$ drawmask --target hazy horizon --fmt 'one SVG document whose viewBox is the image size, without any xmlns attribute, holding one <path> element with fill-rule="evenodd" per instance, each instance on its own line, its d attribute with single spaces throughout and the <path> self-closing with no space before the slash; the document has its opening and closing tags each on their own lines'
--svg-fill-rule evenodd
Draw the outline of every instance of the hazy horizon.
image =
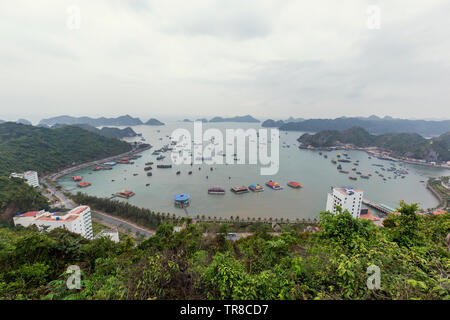
<svg viewBox="0 0 450 320">
<path fill-rule="evenodd" d="M 295 1 L 211 1 L 101 0 L 93 2 L 73 1 L 18 1 L 0 3 L 0 34 L 3 39 L 0 52 L 0 120 L 13 120 L 24 118 L 36 124 L 42 119 L 62 115 L 100 117 L 115 117 L 127 114 L 146 120 L 150 118 L 181 120 L 219 116 L 226 117 L 249 114 L 259 119 L 286 119 L 290 116 L 308 118 L 365 117 L 373 115 L 408 119 L 450 119 L 450 55 L 450 23 L 446 16 L 450 9 L 450 2 L 441 0 L 425 1 L 414 0 L 386 1 L 350 0 L 343 3 L 327 0 L 310 3 Z M 380 29 L 368 29 L 368 7 L 376 5 L 380 10 Z"/>
</svg>

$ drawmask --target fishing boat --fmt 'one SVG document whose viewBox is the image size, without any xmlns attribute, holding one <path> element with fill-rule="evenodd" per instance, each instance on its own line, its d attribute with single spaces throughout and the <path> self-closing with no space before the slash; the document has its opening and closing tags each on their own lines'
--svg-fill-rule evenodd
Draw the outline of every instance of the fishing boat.
<svg viewBox="0 0 450 320">
<path fill-rule="evenodd" d="M 94 168 L 93 171 L 97 171 L 102 170 L 103 167 L 99 166 L 98 166 Z"/>
<path fill-rule="evenodd" d="M 101 169 L 106 170 L 112 170 L 113 168 L 109 166 L 105 166 L 107 167 L 104 167 Z"/>
<path fill-rule="evenodd" d="M 348 163 L 352 162 L 350 160 L 346 159 L 339 159 L 338 162 Z"/>
<path fill-rule="evenodd" d="M 81 181 L 83 182 L 79 182 L 77 183 L 78 187 L 82 188 L 87 187 L 91 185 L 91 183 L 87 181 Z"/>
<path fill-rule="evenodd" d="M 192 171 L 189 171 L 188 174 L 191 175 L 192 173 Z"/>
<path fill-rule="evenodd" d="M 334 164 L 338 163 L 336 162 L 338 161 L 334 158 L 330 161 Z"/>
<path fill-rule="evenodd" d="M 157 168 L 172 168 L 172 165 L 157 165 Z"/>
<path fill-rule="evenodd" d="M 342 168 L 343 167 L 339 164 L 337 167 L 338 170 L 341 170 Z"/>
<path fill-rule="evenodd" d="M 115 193 L 114 195 L 118 197 L 124 198 L 127 199 L 135 195 L 135 193 L 129 190 L 123 190 L 123 191 Z"/>
<path fill-rule="evenodd" d="M 152 176 L 152 172 L 148 172 L 147 175 L 148 176 Z"/>
<path fill-rule="evenodd" d="M 139 174 L 135 173 L 134 172 L 133 176 L 137 176 Z"/>
<path fill-rule="evenodd" d="M 266 181 L 266 185 L 272 189 L 275 190 L 280 190 L 284 189 L 280 186 L 280 184 L 271 180 L 267 182 Z"/>
<path fill-rule="evenodd" d="M 369 179 L 369 176 L 367 175 L 361 175 L 360 177 L 363 179 Z"/>
<path fill-rule="evenodd" d="M 324 155 L 324 158 L 328 158 L 328 156 L 326 155 Z"/>
<path fill-rule="evenodd" d="M 236 186 L 231 188 L 231 191 L 237 194 L 248 193 L 249 191 L 247 187 L 243 186 Z"/>
<path fill-rule="evenodd" d="M 356 170 L 355 166 L 353 169 L 352 167 L 352 171 L 356 171 Z"/>
<path fill-rule="evenodd" d="M 350 171 L 340 170 L 339 172 L 344 174 L 348 174 L 349 172 Z"/>
<path fill-rule="evenodd" d="M 73 181 L 78 182 L 76 181 L 81 181 L 82 180 L 82 176 L 72 176 Z"/>
<path fill-rule="evenodd" d="M 147 166 L 155 164 L 152 162 L 146 162 L 145 165 Z"/>
<path fill-rule="evenodd" d="M 146 171 L 152 170 L 152 167 L 150 166 L 146 167 L 145 166 L 144 171 Z"/>
<path fill-rule="evenodd" d="M 247 188 L 254 192 L 260 192 L 264 191 L 264 188 L 258 184 L 254 185 L 256 184 L 253 184 L 251 185 Z"/>
<path fill-rule="evenodd" d="M 208 189 L 208 194 L 219 195 L 224 195 L 225 193 L 225 189 L 220 187 L 213 187 Z"/>
<path fill-rule="evenodd" d="M 349 176 L 349 179 L 353 180 L 357 180 L 357 178 L 352 176 Z"/>
<path fill-rule="evenodd" d="M 293 181 L 291 181 L 286 184 L 292 188 L 294 188 L 298 189 L 302 188 L 302 185 L 300 183 Z"/>
<path fill-rule="evenodd" d="M 156 160 L 162 160 L 166 157 L 163 155 L 161 155 L 157 157 Z"/>
<path fill-rule="evenodd" d="M 176 175 L 180 175 L 181 171 L 178 171 L 177 170 Z"/>
<path fill-rule="evenodd" d="M 337 157 L 341 157 L 341 153 L 339 151 L 337 154 Z"/>
</svg>

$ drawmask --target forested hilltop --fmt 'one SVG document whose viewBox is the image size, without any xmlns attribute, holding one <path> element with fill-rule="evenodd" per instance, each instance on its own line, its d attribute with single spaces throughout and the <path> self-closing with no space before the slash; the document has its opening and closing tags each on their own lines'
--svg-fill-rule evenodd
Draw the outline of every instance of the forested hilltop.
<svg viewBox="0 0 450 320">
<path fill-rule="evenodd" d="M 427 137 L 440 135 L 450 130 L 450 120 L 435 121 L 427 120 L 420 120 L 398 119 L 390 117 L 378 118 L 380 117 L 373 116 L 366 118 L 344 117 L 333 119 L 310 119 L 298 122 L 290 122 L 280 125 L 279 129 L 289 131 L 318 132 L 324 130 L 345 130 L 356 126 L 361 127 L 373 134 L 398 133 L 416 133 Z"/>
<path fill-rule="evenodd" d="M 33 170 L 37 171 L 41 174 L 51 172 L 74 163 L 79 163 L 96 159 L 100 159 L 130 151 L 133 147 L 125 142 L 109 138 L 87 131 L 76 126 L 67 126 L 55 129 L 51 129 L 20 124 L 9 122 L 0 124 L 0 175 L 8 175 L 12 172 L 22 172 L 28 170 Z"/>
<path fill-rule="evenodd" d="M 155 235 L 137 244 L 130 238 L 120 243 L 115 243 L 108 239 L 85 240 L 77 235 L 61 229 L 56 229 L 50 232 L 38 232 L 33 228 L 0 227 L 0 299 L 229 299 L 450 299 L 449 263 L 450 256 L 445 238 L 450 231 L 450 215 L 422 216 L 416 214 L 416 206 L 403 203 L 399 215 L 386 217 L 383 228 L 376 227 L 371 221 L 354 219 L 348 212 L 335 215 L 325 212 L 320 213 L 320 231 L 315 233 L 290 231 L 277 236 L 258 231 L 253 235 L 234 242 L 225 239 L 227 229 L 224 223 L 219 233 L 205 235 L 197 224 L 190 224 L 179 232 L 174 232 L 172 224 L 161 224 Z M 67 275 L 66 270 L 69 265 L 78 265 L 82 270 L 81 289 L 69 290 L 66 285 Z M 367 285 L 369 266 L 379 267 L 381 280 L 379 289 L 370 290 Z"/>
<path fill-rule="evenodd" d="M 0 176 L 0 222 L 7 221 L 11 222 L 12 216 L 19 212 L 31 211 L 35 210 L 48 209 L 49 203 L 47 199 L 40 192 L 40 191 L 25 183 L 23 179 L 4 177 Z"/>
<path fill-rule="evenodd" d="M 392 151 L 394 156 L 410 157 L 418 159 L 424 159 L 430 161 L 437 161 L 441 162 L 450 161 L 450 132 L 445 133 L 437 137 L 430 139 L 426 139 L 418 134 L 412 133 L 394 133 L 378 135 L 373 135 L 369 133 L 364 129 L 359 127 L 354 127 L 349 129 L 340 131 L 334 130 L 325 130 L 312 135 L 310 134 L 304 134 L 297 140 L 305 146 L 310 145 L 314 147 L 325 147 L 338 146 L 344 144 L 351 144 L 357 147 L 376 147 Z"/>
</svg>

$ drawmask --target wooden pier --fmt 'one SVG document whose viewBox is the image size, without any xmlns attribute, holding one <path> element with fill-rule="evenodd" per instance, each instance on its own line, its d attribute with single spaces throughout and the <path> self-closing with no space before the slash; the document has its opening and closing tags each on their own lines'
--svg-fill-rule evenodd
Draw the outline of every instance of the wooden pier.
<svg viewBox="0 0 450 320">
<path fill-rule="evenodd" d="M 383 204 L 379 204 L 368 200 L 363 198 L 362 203 L 381 212 L 387 214 L 395 212 L 396 210 L 387 206 Z"/>
</svg>

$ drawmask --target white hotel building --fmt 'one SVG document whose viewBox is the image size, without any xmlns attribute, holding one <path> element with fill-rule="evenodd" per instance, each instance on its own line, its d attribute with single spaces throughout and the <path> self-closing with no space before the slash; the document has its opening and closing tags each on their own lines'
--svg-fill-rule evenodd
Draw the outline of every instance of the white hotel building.
<svg viewBox="0 0 450 320">
<path fill-rule="evenodd" d="M 342 209 L 342 213 L 347 209 L 354 218 L 359 218 L 361 210 L 362 204 L 363 195 L 363 191 L 354 189 L 350 187 L 332 187 L 332 192 L 328 194 L 327 198 L 326 211 L 328 211 L 337 214 L 336 206 L 340 206 Z"/>
<path fill-rule="evenodd" d="M 72 232 L 77 233 L 88 239 L 93 239 L 93 234 L 91 214 L 90 207 L 86 206 L 79 206 L 68 212 L 60 213 L 51 213 L 44 210 L 27 212 L 22 214 L 18 214 L 13 219 L 15 225 L 21 225 L 25 227 L 32 225 L 36 225 L 40 229 L 47 226 L 49 231 L 56 228 L 64 228 Z"/>
<path fill-rule="evenodd" d="M 18 178 L 25 179 L 27 184 L 28 184 L 31 186 L 36 188 L 40 186 L 39 184 L 38 173 L 35 171 L 26 171 L 28 172 L 20 173 L 12 173 L 10 174 L 10 178 L 13 177 Z"/>
</svg>

